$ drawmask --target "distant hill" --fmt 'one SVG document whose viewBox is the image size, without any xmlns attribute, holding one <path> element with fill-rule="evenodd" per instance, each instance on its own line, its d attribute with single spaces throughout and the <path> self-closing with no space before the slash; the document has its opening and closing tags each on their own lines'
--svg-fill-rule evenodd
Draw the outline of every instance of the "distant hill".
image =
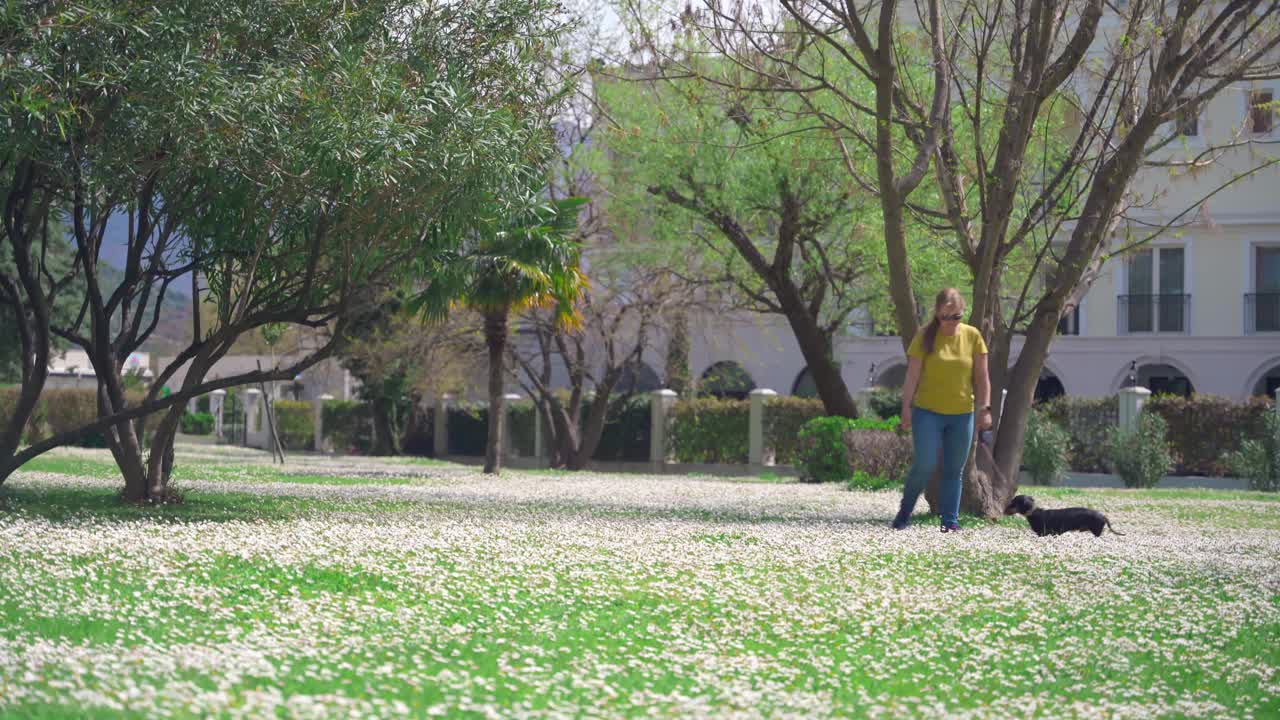
<svg viewBox="0 0 1280 720">
<path fill-rule="evenodd" d="M 179 280 L 170 286 L 163 299 L 160 308 L 160 317 L 154 332 L 142 347 L 142 351 L 163 354 L 174 354 L 189 344 L 191 337 L 191 322 L 192 316 L 191 299 L 189 295 L 178 290 L 175 286 L 184 280 Z M 124 271 L 104 262 L 99 265 L 99 280 L 104 293 L 112 293 L 124 279 Z M 155 308 L 154 299 L 148 308 Z M 189 279 L 185 279 L 186 287 L 189 287 Z"/>
</svg>

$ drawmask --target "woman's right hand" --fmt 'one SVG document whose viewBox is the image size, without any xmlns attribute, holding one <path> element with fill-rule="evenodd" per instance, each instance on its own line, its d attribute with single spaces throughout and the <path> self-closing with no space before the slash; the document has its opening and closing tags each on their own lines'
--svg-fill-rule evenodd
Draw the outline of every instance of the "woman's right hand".
<svg viewBox="0 0 1280 720">
<path fill-rule="evenodd" d="M 910 406 L 904 406 L 901 411 L 900 416 L 900 427 L 905 432 L 910 432 L 912 425 L 912 412 Z"/>
</svg>

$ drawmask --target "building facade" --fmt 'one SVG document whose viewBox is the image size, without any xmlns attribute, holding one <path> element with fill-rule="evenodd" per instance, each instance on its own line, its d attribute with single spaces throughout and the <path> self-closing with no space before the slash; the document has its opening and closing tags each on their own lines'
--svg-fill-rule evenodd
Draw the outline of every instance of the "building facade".
<svg viewBox="0 0 1280 720">
<path fill-rule="evenodd" d="M 1112 251 L 1129 250 L 1108 261 L 1076 310 L 1062 320 L 1037 395 L 1103 396 L 1116 392 L 1136 367 L 1138 382 L 1156 392 L 1212 394 L 1240 400 L 1252 395 L 1273 396 L 1280 383 L 1280 164 L 1269 164 L 1280 155 L 1280 80 L 1241 83 L 1224 91 L 1194 116 L 1187 116 L 1167 129 L 1175 138 L 1163 152 L 1168 159 L 1190 159 L 1212 147 L 1230 146 L 1201 168 L 1151 168 L 1137 178 L 1134 189 L 1143 208 L 1113 242 Z M 737 364 L 754 386 L 771 388 L 782 394 L 812 394 L 804 361 L 782 318 L 739 315 L 729 320 L 720 315 L 695 322 L 690 372 L 696 376 Z M 906 369 L 900 338 L 859 335 L 853 328 L 836 348 L 847 384 L 854 389 L 870 384 L 900 386 Z M 1147 237 L 1152 228 L 1160 229 L 1150 241 L 1130 248 L 1135 239 Z M 935 288 L 920 288 L 929 297 Z"/>
</svg>

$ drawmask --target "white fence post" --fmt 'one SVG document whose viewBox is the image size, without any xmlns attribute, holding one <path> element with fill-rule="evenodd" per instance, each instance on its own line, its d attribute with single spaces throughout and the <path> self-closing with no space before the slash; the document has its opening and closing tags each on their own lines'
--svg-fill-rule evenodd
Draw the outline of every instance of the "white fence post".
<svg viewBox="0 0 1280 720">
<path fill-rule="evenodd" d="M 214 437 L 220 439 L 223 437 L 223 411 L 225 398 L 227 394 L 225 390 L 219 389 L 213 391 L 210 395 L 210 411 L 214 420 Z"/>
<path fill-rule="evenodd" d="M 766 447 L 764 429 L 764 412 L 766 403 L 769 399 L 777 396 L 776 392 L 770 389 L 758 388 L 749 392 L 750 401 L 749 422 L 749 464 L 754 468 L 773 466 L 775 457 L 773 447 Z"/>
<path fill-rule="evenodd" d="M 670 445 L 667 440 L 667 436 L 669 428 L 669 412 L 677 397 L 677 393 L 669 389 L 662 389 L 650 392 L 651 424 L 651 436 L 650 461 L 652 468 L 655 472 L 661 472 L 670 455 Z"/>
<path fill-rule="evenodd" d="M 433 453 L 436 458 L 444 458 L 448 453 L 448 410 L 453 397 L 449 394 L 443 394 L 437 398 L 433 421 Z"/>
<path fill-rule="evenodd" d="M 501 449 L 504 460 L 510 460 L 515 457 L 515 451 L 513 438 L 514 418 L 514 412 L 513 404 L 523 398 L 519 395 L 513 393 L 503 394 L 504 406 L 503 404 L 504 419 L 503 446 Z"/>
<path fill-rule="evenodd" d="M 1146 401 L 1151 395 L 1151 391 L 1141 386 L 1121 388 L 1119 395 L 1119 427 L 1127 433 L 1137 429 L 1141 411 Z"/>
<path fill-rule="evenodd" d="M 871 398 L 875 390 L 875 386 L 865 386 L 854 393 L 854 402 L 860 417 L 875 417 L 871 404 Z"/>
<path fill-rule="evenodd" d="M 250 388 L 244 391 L 245 437 L 245 444 L 250 447 L 265 449 L 267 446 L 260 436 L 261 432 L 262 398 L 262 392 L 256 388 Z"/>
<path fill-rule="evenodd" d="M 325 402 L 333 400 L 334 396 L 326 393 L 319 396 L 313 402 L 313 448 L 315 452 L 320 453 L 328 451 L 326 447 L 323 420 L 323 410 Z"/>
</svg>

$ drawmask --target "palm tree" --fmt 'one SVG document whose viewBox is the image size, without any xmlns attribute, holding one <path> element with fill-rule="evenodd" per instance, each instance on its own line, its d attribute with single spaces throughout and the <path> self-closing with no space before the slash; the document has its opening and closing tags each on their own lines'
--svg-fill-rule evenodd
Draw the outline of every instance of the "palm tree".
<svg viewBox="0 0 1280 720">
<path fill-rule="evenodd" d="M 579 321 L 574 305 L 586 281 L 579 267 L 580 245 L 576 232 L 578 212 L 586 199 L 573 198 L 535 205 L 507 214 L 504 220 L 474 222 L 462 229 L 462 243 L 430 255 L 424 276 L 431 279 L 416 301 L 428 320 L 442 320 L 452 306 L 463 305 L 482 313 L 489 362 L 488 385 L 489 404 L 488 433 L 484 473 L 499 472 L 505 422 L 504 381 L 509 317 L 512 312 L 535 307 L 555 308 L 557 320 L 569 326 Z M 436 234 L 447 234 L 447 229 L 438 229 Z"/>
</svg>

